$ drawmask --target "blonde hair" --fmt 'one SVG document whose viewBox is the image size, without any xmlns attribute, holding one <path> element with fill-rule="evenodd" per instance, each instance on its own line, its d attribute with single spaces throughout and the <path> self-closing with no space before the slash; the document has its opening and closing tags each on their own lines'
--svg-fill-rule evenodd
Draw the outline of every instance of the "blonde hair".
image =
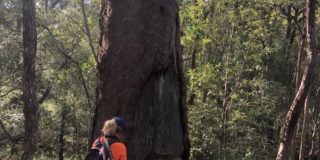
<svg viewBox="0 0 320 160">
<path fill-rule="evenodd" d="M 115 120 L 116 119 L 113 119 L 105 121 L 102 131 L 104 135 L 108 135 L 110 136 L 115 135 L 115 134 L 117 130 L 117 124 Z"/>
</svg>

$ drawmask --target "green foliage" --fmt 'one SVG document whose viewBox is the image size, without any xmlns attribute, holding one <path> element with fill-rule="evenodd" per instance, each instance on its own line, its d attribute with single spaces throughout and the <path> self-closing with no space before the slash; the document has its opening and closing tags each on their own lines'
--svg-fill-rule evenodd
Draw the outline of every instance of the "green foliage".
<svg viewBox="0 0 320 160">
<path fill-rule="evenodd" d="M 82 13 L 81 4 L 80 0 L 60 1 L 55 5 L 51 5 L 55 2 L 50 0 L 48 1 L 36 1 L 37 7 L 37 27 L 38 37 L 36 69 L 38 90 L 38 98 L 40 99 L 45 91 L 50 87 L 50 94 L 40 106 L 40 113 L 41 117 L 40 124 L 38 149 L 36 155 L 36 159 L 57 159 L 61 146 L 60 135 L 63 127 L 64 132 L 63 139 L 64 143 L 63 150 L 65 159 L 83 159 L 86 152 L 90 125 L 93 112 L 96 76 L 95 61 L 89 45 L 88 37 L 84 30 L 85 26 Z M 0 2 L 0 97 L 0 119 L 4 124 L 7 130 L 13 137 L 17 135 L 23 135 L 24 121 L 22 110 L 21 72 L 22 70 L 22 37 L 20 1 L 6 0 Z M 100 1 L 91 1 L 85 4 L 89 27 L 93 41 L 93 46 L 97 46 L 99 33 L 98 16 Z M 22 148 L 21 141 L 0 145 L 0 157 L 8 157 L 12 155 L 11 159 L 20 159 Z M 0 132 L 0 137 L 4 137 L 4 133 L 1 127 Z M 46 8 L 46 2 L 49 2 Z M 64 126 L 60 125 L 64 122 Z"/>
<path fill-rule="evenodd" d="M 293 83 L 296 54 L 298 47 L 299 34 L 297 29 L 292 43 L 287 36 L 288 28 L 295 29 L 303 25 L 301 21 L 293 24 L 283 13 L 291 3 L 302 9 L 304 3 L 301 1 L 275 0 L 180 0 L 180 18 L 181 22 L 184 66 L 188 83 L 188 97 L 189 103 L 188 110 L 189 134 L 191 142 L 191 160 L 203 160 L 224 159 L 231 160 L 274 159 L 278 145 L 285 112 L 294 89 Z M 43 1 L 37 0 L 37 25 L 38 37 L 36 73 L 39 99 L 50 86 L 50 94 L 40 106 L 40 123 L 38 148 L 35 159 L 58 159 L 59 152 L 63 150 L 64 159 L 83 159 L 86 150 L 93 109 L 95 95 L 96 73 L 95 62 L 85 26 L 80 0 L 53 0 Z M 14 138 L 23 134 L 22 93 L 21 89 L 22 59 L 22 39 L 21 0 L 0 0 L 0 119 L 6 129 Z M 85 10 L 87 14 L 88 25 L 92 38 L 92 43 L 95 48 L 98 44 L 99 30 L 98 18 L 101 0 L 85 0 Z M 22 150 L 22 140 L 5 143 L 0 139 L 0 158 L 20 159 Z M 315 86 L 310 94 L 314 97 L 317 91 Z M 1 127 L 0 138 L 6 137 Z M 316 83 L 319 87 L 319 77 L 315 77 Z M 318 102 L 310 100 L 314 105 Z M 61 144 L 61 134 L 63 140 Z"/>
<path fill-rule="evenodd" d="M 188 81 L 189 99 L 194 98 L 193 104 L 189 104 L 189 119 L 191 146 L 191 159 L 273 159 L 277 149 L 279 134 L 284 114 L 283 108 L 287 106 L 289 97 L 288 92 L 291 82 L 290 67 L 294 66 L 295 57 L 285 60 L 278 57 L 286 58 L 281 52 L 285 44 L 281 43 L 284 39 L 286 28 L 285 19 L 279 16 L 281 12 L 281 6 L 288 3 L 284 1 L 212 1 L 197 0 L 193 1 L 182 1 L 181 17 L 183 32 L 182 43 L 184 47 L 184 58 Z M 192 69 L 191 62 L 195 51 L 195 57 L 196 67 Z M 282 78 L 284 73 L 288 73 L 288 78 Z"/>
</svg>

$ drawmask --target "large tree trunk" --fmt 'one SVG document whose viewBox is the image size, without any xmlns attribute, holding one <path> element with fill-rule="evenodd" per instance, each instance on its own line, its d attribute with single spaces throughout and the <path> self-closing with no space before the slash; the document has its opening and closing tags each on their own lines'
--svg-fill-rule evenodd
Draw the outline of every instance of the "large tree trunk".
<svg viewBox="0 0 320 160">
<path fill-rule="evenodd" d="M 295 129 L 302 108 L 310 87 L 312 80 L 314 69 L 316 65 L 317 61 L 317 51 L 315 23 L 315 18 L 316 0 L 307 0 L 306 7 L 306 20 L 305 24 L 307 41 L 307 59 L 308 63 L 306 67 L 305 66 L 305 71 L 301 81 L 300 86 L 291 105 L 286 117 L 284 132 L 284 135 L 280 144 L 278 152 L 276 159 L 279 160 L 287 160 L 289 155 L 290 141 L 292 140 L 294 134 L 293 133 Z"/>
<path fill-rule="evenodd" d="M 128 159 L 133 160 L 154 160 L 161 159 L 165 160 L 178 159 L 188 159 L 189 151 L 189 144 L 187 132 L 186 103 L 186 85 L 182 69 L 182 65 L 178 11 L 178 5 L 175 0 L 137 0 L 133 1 L 125 0 L 103 0 L 102 5 L 100 21 L 101 33 L 98 60 L 99 81 L 97 89 L 97 103 L 93 125 L 92 140 L 100 135 L 100 131 L 105 120 L 117 115 L 123 116 L 128 122 L 129 128 L 126 144 L 128 148 Z"/>
<path fill-rule="evenodd" d="M 23 151 L 22 160 L 32 160 L 34 156 L 36 149 L 37 143 L 38 121 L 39 117 L 38 108 L 38 104 L 36 96 L 35 68 L 36 48 L 37 42 L 37 38 L 35 16 L 35 0 L 23 0 L 22 3 L 23 25 L 23 95 L 24 105 L 23 110 L 25 118 L 25 131 Z"/>
</svg>

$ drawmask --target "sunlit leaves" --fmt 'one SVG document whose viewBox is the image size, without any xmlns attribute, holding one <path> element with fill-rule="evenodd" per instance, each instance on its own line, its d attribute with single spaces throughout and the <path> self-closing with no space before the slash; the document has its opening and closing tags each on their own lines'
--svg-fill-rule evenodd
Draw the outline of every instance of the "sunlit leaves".
<svg viewBox="0 0 320 160">
<path fill-rule="evenodd" d="M 277 54 L 283 45 L 276 42 L 283 40 L 283 33 L 286 27 L 283 23 L 284 19 L 279 16 L 279 6 L 286 1 L 270 1 L 212 1 L 196 0 L 194 1 L 181 1 L 182 9 L 180 13 L 183 32 L 182 43 L 184 47 L 184 55 L 187 72 L 189 97 L 195 96 L 193 104 L 189 106 L 190 137 L 192 145 L 191 154 L 194 159 L 237 159 L 271 158 L 270 151 L 274 152 L 275 139 L 278 137 L 272 133 L 266 133 L 266 130 L 270 131 L 278 129 L 272 127 L 274 120 L 283 115 L 275 112 L 286 103 L 286 87 L 267 76 L 270 72 L 269 59 Z M 195 63 L 196 68 L 190 69 L 192 59 Z M 224 143 L 223 137 L 228 137 Z M 196 55 L 194 60 L 192 54 Z"/>
</svg>

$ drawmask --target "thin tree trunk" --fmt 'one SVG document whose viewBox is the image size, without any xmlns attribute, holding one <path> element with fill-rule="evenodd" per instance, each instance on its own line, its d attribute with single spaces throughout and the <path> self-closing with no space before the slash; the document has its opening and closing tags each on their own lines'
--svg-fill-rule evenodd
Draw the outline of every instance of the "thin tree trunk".
<svg viewBox="0 0 320 160">
<path fill-rule="evenodd" d="M 81 0 L 81 4 L 82 12 L 84 23 L 85 28 L 84 32 L 87 36 L 89 45 L 91 49 L 92 54 L 95 60 L 96 64 L 98 64 L 98 60 L 96 51 L 93 44 L 92 38 L 89 27 L 88 22 L 88 20 L 85 8 L 85 0 Z M 84 78 L 82 78 L 82 83 L 85 89 L 86 94 L 89 99 L 89 95 L 87 89 L 87 88 L 84 82 Z M 90 107 L 90 117 L 91 117 L 95 118 L 92 116 L 93 106 L 91 106 L 91 102 L 89 101 L 88 100 Z M 94 125 L 90 125 L 89 131 L 88 133 L 88 137 L 90 137 L 90 131 L 92 130 L 92 126 Z M 92 138 L 88 138 L 88 143 L 90 146 L 90 139 Z M 91 118 L 89 123 L 92 122 L 93 118 L 92 120 Z M 81 74 L 82 76 L 82 71 Z M 98 82 L 97 83 L 98 85 Z"/>
<path fill-rule="evenodd" d="M 320 92 L 319 94 L 320 88 L 317 89 L 316 97 L 316 101 L 315 105 L 313 109 L 312 117 L 313 125 L 311 139 L 311 147 L 307 157 L 309 159 L 316 159 L 316 157 L 315 153 L 317 148 L 316 143 L 317 145 L 317 133 L 319 132 L 318 129 L 318 117 L 320 105 Z M 320 145 L 318 148 L 320 149 Z M 320 140 L 320 135 L 319 138 Z"/>
<path fill-rule="evenodd" d="M 59 160 L 63 160 L 64 158 L 64 143 L 65 127 L 65 122 L 67 111 L 65 107 L 67 106 L 63 106 L 62 110 L 61 111 L 61 119 L 60 126 L 59 141 L 59 149 L 58 154 Z"/>
<path fill-rule="evenodd" d="M 92 54 L 93 55 L 96 62 L 96 63 L 98 62 L 96 52 L 94 48 L 92 39 L 88 23 L 87 15 L 85 9 L 85 5 L 84 1 L 86 0 L 81 0 L 81 4 L 82 12 L 84 23 L 85 29 L 85 33 L 87 36 L 89 43 L 89 44 Z"/>
<path fill-rule="evenodd" d="M 292 138 L 290 144 L 289 143 L 290 148 L 288 152 L 289 155 L 288 160 L 294 160 L 296 153 L 296 139 L 299 132 L 299 130 L 301 126 L 299 121 L 298 120 L 297 127 L 295 127 L 293 133 Z"/>
<path fill-rule="evenodd" d="M 25 131 L 23 151 L 22 160 L 33 160 L 36 149 L 38 137 L 37 135 L 38 131 L 38 121 L 39 119 L 38 104 L 36 96 L 35 65 L 36 52 L 37 40 L 36 23 L 35 12 L 35 0 L 22 0 L 23 30 L 23 88 L 23 97 L 24 105 L 23 110 L 25 118 Z"/>
<path fill-rule="evenodd" d="M 304 146 L 305 136 L 307 128 L 308 110 L 309 112 L 309 95 L 308 95 L 305 101 L 304 108 L 303 120 L 302 129 L 301 136 L 300 145 L 299 156 L 299 160 L 304 160 Z"/>
<path fill-rule="evenodd" d="M 225 160 L 226 158 L 226 136 L 227 132 L 226 134 L 227 122 L 227 106 L 228 104 L 227 99 L 228 95 L 227 90 L 228 92 L 228 86 L 227 81 L 225 81 L 224 88 L 224 89 L 223 106 L 221 128 L 221 135 L 222 135 L 220 140 L 222 155 L 222 159 Z M 227 68 L 226 75 L 227 78 L 228 76 L 228 68 Z M 228 67 L 228 61 L 229 61 L 227 58 L 227 67 Z"/>
<path fill-rule="evenodd" d="M 307 56 L 308 64 L 306 65 L 304 74 L 302 78 L 298 92 L 297 92 L 288 112 L 286 118 L 284 131 L 284 135 L 280 144 L 278 152 L 276 159 L 279 160 L 287 160 L 289 157 L 289 148 L 290 148 L 289 144 L 293 137 L 293 132 L 296 126 L 302 108 L 308 92 L 311 85 L 315 67 L 317 63 L 317 51 L 315 23 L 315 18 L 316 0 L 307 0 L 306 7 L 306 20 L 305 24 L 307 41 Z"/>
<path fill-rule="evenodd" d="M 300 36 L 301 34 L 301 39 L 299 45 L 297 61 L 295 71 L 295 94 L 298 92 L 299 86 L 301 82 L 302 75 L 301 66 L 302 59 L 302 55 L 305 45 L 305 35 L 303 30 L 301 30 Z M 290 155 L 289 160 L 293 160 L 295 159 L 296 151 L 296 139 L 299 132 L 299 130 L 301 123 L 298 122 L 298 127 L 295 128 L 293 132 L 293 137 L 289 145 L 290 145 L 290 149 L 289 151 Z"/>
<path fill-rule="evenodd" d="M 222 132 L 221 141 L 220 139 L 221 143 L 222 147 L 221 146 L 222 152 L 222 159 L 224 160 L 226 159 L 227 151 L 227 138 L 228 118 L 229 114 L 228 110 L 229 100 L 230 93 L 228 84 L 229 72 L 229 64 L 231 53 L 232 40 L 234 32 L 234 28 L 235 26 L 233 23 L 231 26 L 229 38 L 229 44 L 226 51 L 226 63 L 224 67 L 225 67 L 225 80 L 226 78 L 224 85 L 223 100 L 222 109 L 223 107 L 222 116 L 222 121 L 221 128 Z"/>
<path fill-rule="evenodd" d="M 191 59 L 191 69 L 193 69 L 193 71 L 196 67 L 196 59 L 197 45 L 195 45 L 195 47 L 193 51 L 192 50 Z M 196 95 L 193 91 L 191 94 L 190 92 L 189 102 L 188 100 L 188 105 L 192 105 L 194 104 L 194 100 L 196 97 Z"/>
<path fill-rule="evenodd" d="M 317 117 L 318 115 L 316 109 L 314 109 L 313 114 L 313 124 L 312 128 L 311 143 L 311 147 L 307 157 L 308 159 L 312 159 L 313 156 L 314 158 L 314 154 L 317 147 L 316 144 L 317 144 L 316 139 L 317 141 L 317 123 L 318 119 L 317 121 L 318 117 Z"/>
<path fill-rule="evenodd" d="M 301 82 L 301 70 L 302 54 L 305 47 L 305 35 L 304 31 L 300 31 L 304 33 L 301 33 L 301 37 L 300 41 L 299 46 L 297 57 L 297 60 L 295 72 L 295 86 L 296 88 L 295 91 L 296 94 L 299 88 L 299 86 Z"/>
</svg>

